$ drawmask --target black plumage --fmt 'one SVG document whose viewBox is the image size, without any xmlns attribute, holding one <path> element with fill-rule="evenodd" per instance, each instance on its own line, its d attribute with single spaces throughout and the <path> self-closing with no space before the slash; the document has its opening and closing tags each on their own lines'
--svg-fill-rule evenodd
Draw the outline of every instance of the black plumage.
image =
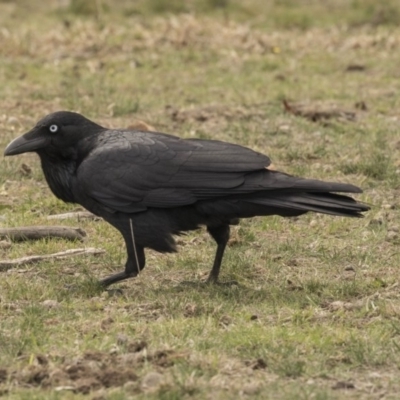
<svg viewBox="0 0 400 400">
<path fill-rule="evenodd" d="M 241 146 L 220 141 L 193 139 L 183 139 L 162 133 L 107 129 L 76 113 L 61 111 L 46 116 L 30 131 L 10 143 L 5 150 L 6 156 L 36 151 L 40 158 L 43 171 L 50 188 L 57 197 L 66 202 L 78 203 L 93 213 L 102 217 L 121 232 L 125 240 L 128 256 L 124 271 L 104 279 L 100 282 L 105 286 L 137 275 L 145 266 L 145 247 L 161 252 L 175 252 L 176 248 L 173 236 L 205 226 L 218 245 L 213 267 L 207 281 L 217 282 L 222 258 L 229 236 L 229 227 L 240 219 L 266 215 L 297 216 L 310 211 L 341 216 L 358 217 L 370 208 L 348 196 L 337 194 L 332 192 L 360 193 L 361 189 L 353 185 L 298 178 L 277 171 L 269 170 L 270 160 L 267 156 Z"/>
</svg>

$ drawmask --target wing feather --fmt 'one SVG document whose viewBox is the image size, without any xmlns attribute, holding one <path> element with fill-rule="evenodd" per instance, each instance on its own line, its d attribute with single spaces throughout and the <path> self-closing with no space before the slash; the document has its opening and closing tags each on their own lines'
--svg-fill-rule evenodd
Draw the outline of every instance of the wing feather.
<svg viewBox="0 0 400 400">
<path fill-rule="evenodd" d="M 128 131 L 104 131 L 99 136 L 96 146 L 80 165 L 77 172 L 78 182 L 87 195 L 106 207 L 115 211 L 128 212 L 138 212 L 150 207 L 168 208 L 192 204 L 201 199 L 211 199 L 225 194 L 232 189 L 243 186 L 247 173 L 263 169 L 271 163 L 268 157 L 245 147 L 218 141 L 191 139 L 182 139 L 168 135 L 156 133 Z"/>
</svg>

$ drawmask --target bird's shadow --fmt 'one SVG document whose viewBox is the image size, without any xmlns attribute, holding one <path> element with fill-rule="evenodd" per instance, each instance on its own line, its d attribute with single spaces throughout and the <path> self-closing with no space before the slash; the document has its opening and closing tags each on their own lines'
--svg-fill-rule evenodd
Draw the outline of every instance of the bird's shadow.
<svg viewBox="0 0 400 400">
<path fill-rule="evenodd" d="M 186 301 L 190 299 L 195 302 L 202 298 L 206 298 L 210 301 L 240 303 L 241 306 L 245 305 L 256 306 L 262 303 L 269 303 L 273 306 L 277 304 L 299 304 L 305 306 L 311 302 L 319 303 L 318 296 L 308 292 L 306 297 L 302 287 L 298 290 L 294 290 L 284 284 L 275 283 L 259 285 L 252 285 L 251 283 L 234 281 L 222 282 L 219 284 L 205 282 L 200 280 L 175 282 L 175 280 L 164 279 L 156 286 L 145 284 L 143 286 L 139 283 L 131 284 L 135 280 L 129 280 L 113 286 L 106 288 L 100 285 L 98 280 L 90 276 L 86 276 L 84 279 L 65 288 L 66 292 L 66 296 L 88 298 L 103 296 L 106 292 L 108 297 L 122 297 L 129 301 L 141 303 L 144 297 L 164 299 L 180 297 Z"/>
<path fill-rule="evenodd" d="M 87 275 L 83 280 L 63 286 L 64 292 L 67 296 L 91 298 L 91 297 L 100 296 L 106 292 L 109 296 L 121 296 L 134 299 L 137 298 L 136 291 L 145 290 L 148 296 L 163 298 L 166 296 L 172 296 L 180 294 L 186 295 L 196 293 L 206 294 L 210 300 L 215 299 L 238 297 L 245 299 L 249 299 L 249 303 L 253 303 L 250 299 L 255 296 L 259 299 L 261 297 L 265 300 L 271 293 L 266 289 L 256 289 L 233 280 L 224 282 L 213 283 L 209 283 L 205 281 L 184 281 L 177 283 L 173 281 L 166 282 L 157 287 L 141 287 L 137 285 L 133 287 L 129 285 L 129 281 L 107 288 L 102 287 L 97 280 Z"/>
</svg>

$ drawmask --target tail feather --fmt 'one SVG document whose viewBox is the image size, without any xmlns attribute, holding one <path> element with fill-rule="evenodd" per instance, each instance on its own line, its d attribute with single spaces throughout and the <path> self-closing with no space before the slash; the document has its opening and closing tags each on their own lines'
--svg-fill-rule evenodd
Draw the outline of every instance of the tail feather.
<svg viewBox="0 0 400 400">
<path fill-rule="evenodd" d="M 261 191 L 276 191 L 303 192 L 312 193 L 316 192 L 323 193 L 331 192 L 350 193 L 362 193 L 362 190 L 358 187 L 351 184 L 325 181 L 313 179 L 305 179 L 277 171 L 264 170 L 246 175 L 244 184 L 241 186 L 235 189 L 236 193 L 255 193 Z"/>
<path fill-rule="evenodd" d="M 209 215 L 222 215 L 230 218 L 249 218 L 255 216 L 280 215 L 286 217 L 300 215 L 308 212 L 312 212 L 347 217 L 363 217 L 362 213 L 371 209 L 368 205 L 358 201 L 347 195 L 337 193 L 363 193 L 359 187 L 345 183 L 328 182 L 317 180 L 300 178 L 276 171 L 264 170 L 246 175 L 245 182 L 236 188 L 217 193 L 222 197 L 199 202 L 196 206 L 200 212 Z"/>
<path fill-rule="evenodd" d="M 362 189 L 354 185 L 346 183 L 331 182 L 327 182 L 318 180 L 310 179 L 301 179 L 297 178 L 292 188 L 301 191 L 305 191 L 309 193 L 324 193 L 329 192 L 352 193 L 362 193 Z"/>
<path fill-rule="evenodd" d="M 368 211 L 370 207 L 363 203 L 358 202 L 352 198 L 348 196 L 331 193 L 306 193 L 299 192 L 301 193 L 291 193 L 271 195 L 271 196 L 248 198 L 250 199 L 245 200 L 251 203 L 265 206 L 266 208 L 271 207 L 276 207 L 282 209 L 284 213 L 285 209 L 307 212 L 309 211 L 339 216 L 354 217 L 362 217 L 362 212 Z"/>
</svg>

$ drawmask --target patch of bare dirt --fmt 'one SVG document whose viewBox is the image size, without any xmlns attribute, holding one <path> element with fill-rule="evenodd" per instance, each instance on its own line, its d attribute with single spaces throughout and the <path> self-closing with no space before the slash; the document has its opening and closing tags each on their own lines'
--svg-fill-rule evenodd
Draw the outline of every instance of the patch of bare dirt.
<svg viewBox="0 0 400 400">
<path fill-rule="evenodd" d="M 284 109 L 287 113 L 292 114 L 296 116 L 300 116 L 310 120 L 314 122 L 325 121 L 331 119 L 345 120 L 352 121 L 356 119 L 356 112 L 354 111 L 342 109 L 336 106 L 325 107 L 311 106 L 300 104 L 295 104 L 289 103 L 286 99 L 283 102 Z"/>
<path fill-rule="evenodd" d="M 265 117 L 265 111 L 262 109 L 268 104 L 259 104 L 245 107 L 241 106 L 215 105 L 211 105 L 199 107 L 195 107 L 184 109 L 177 109 L 170 106 L 166 108 L 166 112 L 174 122 L 182 123 L 185 122 L 201 122 L 201 123 L 217 119 L 224 119 L 228 121 L 244 119 L 248 119 L 256 117 L 263 118 Z"/>
<path fill-rule="evenodd" d="M 128 352 L 121 354 L 93 351 L 89 351 L 78 357 L 71 359 L 64 359 L 60 364 L 59 357 L 37 355 L 34 361 L 29 365 L 23 366 L 19 370 L 1 368 L 0 373 L 0 383 L 10 380 L 14 386 L 26 387 L 39 387 L 44 389 L 67 390 L 77 393 L 87 394 L 93 391 L 114 387 L 121 387 L 129 382 L 140 391 L 140 386 L 136 372 L 145 363 L 151 363 L 155 368 L 160 369 L 172 366 L 176 359 L 186 356 L 170 350 L 164 350 L 148 351 L 147 345 L 144 341 L 128 343 L 126 347 Z"/>
</svg>

